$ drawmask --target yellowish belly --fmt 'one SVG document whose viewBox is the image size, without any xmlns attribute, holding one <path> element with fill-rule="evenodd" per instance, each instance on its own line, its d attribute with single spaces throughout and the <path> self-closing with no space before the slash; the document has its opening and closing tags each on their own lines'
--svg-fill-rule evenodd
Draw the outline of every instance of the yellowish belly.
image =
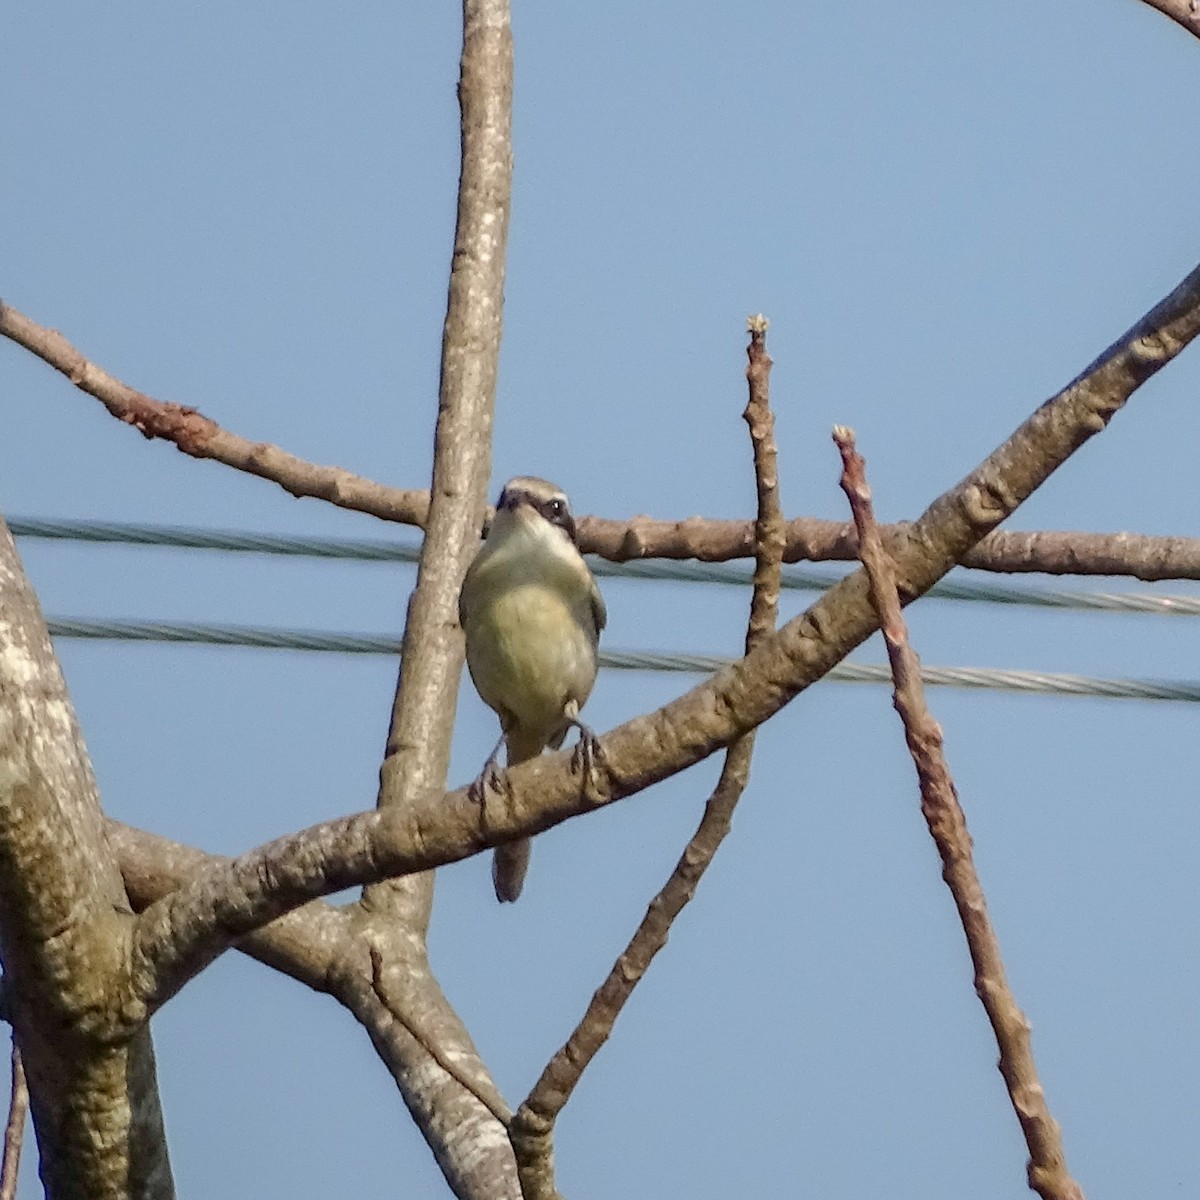
<svg viewBox="0 0 1200 1200">
<path fill-rule="evenodd" d="M 468 663 L 472 678 L 482 698 L 503 717 L 507 713 L 525 727 L 552 731 L 561 721 L 564 705 L 571 699 L 581 706 L 587 698 L 595 678 L 595 642 L 572 609 L 555 590 L 530 585 L 510 588 L 487 602 L 472 623 L 467 642 Z"/>
</svg>

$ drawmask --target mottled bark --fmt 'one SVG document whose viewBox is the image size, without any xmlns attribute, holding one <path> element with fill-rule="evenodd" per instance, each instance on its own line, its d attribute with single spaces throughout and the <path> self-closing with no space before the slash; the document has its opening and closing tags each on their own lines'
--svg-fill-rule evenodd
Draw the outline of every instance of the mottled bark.
<svg viewBox="0 0 1200 1200">
<path fill-rule="evenodd" d="M 143 1007 L 131 997 L 129 966 L 134 920 L 128 907 L 119 870 L 106 842 L 94 777 L 37 601 L 26 579 L 8 529 L 0 521 L 0 952 L 4 960 L 6 1000 L 25 1068 L 46 1193 L 53 1200 L 164 1200 L 174 1195 L 159 1105 L 152 1047 Z"/>
</svg>

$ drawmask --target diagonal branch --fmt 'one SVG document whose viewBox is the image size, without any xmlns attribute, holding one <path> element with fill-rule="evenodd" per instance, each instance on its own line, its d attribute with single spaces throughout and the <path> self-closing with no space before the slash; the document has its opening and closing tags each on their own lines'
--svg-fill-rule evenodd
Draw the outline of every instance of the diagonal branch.
<svg viewBox="0 0 1200 1200">
<path fill-rule="evenodd" d="M 666 944 L 673 921 L 693 897 L 699 881 L 729 831 L 734 810 L 748 782 L 755 734 L 749 733 L 729 745 L 717 786 L 708 800 L 700 823 L 667 882 L 654 898 L 637 930 L 592 998 L 584 1014 L 564 1046 L 554 1055 L 512 1121 L 510 1133 L 526 1200 L 554 1200 L 558 1195 L 554 1182 L 552 1139 L 553 1125 L 591 1061 L 610 1036 L 618 1016 L 655 956 Z M 762 316 L 750 318 L 747 375 L 750 396 L 743 415 L 751 434 L 758 504 L 756 566 L 746 640 L 747 651 L 773 631 L 777 617 L 783 547 L 783 520 L 778 491 L 777 450 L 769 401 L 770 360 L 766 348 L 766 320 Z"/>
<path fill-rule="evenodd" d="M 151 438 L 167 439 L 192 458 L 211 459 L 274 482 L 296 497 L 318 497 L 345 508 L 368 512 L 407 524 L 424 525 L 429 499 L 427 492 L 391 489 L 340 468 L 313 464 L 268 443 L 252 442 L 226 430 L 194 408 L 156 400 L 123 383 L 86 358 L 58 331 L 41 326 L 0 300 L 0 334 L 21 345 L 66 376 L 77 387 L 101 401 L 113 416 Z"/>
<path fill-rule="evenodd" d="M 0 300 L 0 334 L 25 347 L 103 403 L 114 416 L 152 438 L 164 438 L 192 457 L 211 459 L 276 483 L 293 496 L 321 498 L 338 506 L 402 524 L 426 526 L 430 496 L 426 490 L 392 488 L 339 468 L 312 463 L 270 444 L 253 442 L 224 429 L 194 408 L 156 400 L 124 384 L 90 361 L 57 331 L 41 326 Z M 962 556 L 963 566 L 991 572 L 1129 576 L 1145 580 L 1200 579 L 1200 539 L 1081 531 L 995 531 Z M 624 520 L 584 517 L 579 520 L 580 549 L 615 562 L 652 558 L 685 559 L 713 562 L 754 557 L 754 522 L 694 517 L 676 521 L 639 516 Z M 857 544 L 852 523 L 804 517 L 787 522 L 784 561 L 857 561 Z M 908 523 L 881 527 L 889 551 L 907 535 Z"/>
<path fill-rule="evenodd" d="M 504 773 L 510 785 L 477 804 L 464 789 L 445 795 L 435 788 L 404 814 L 357 814 L 286 837 L 203 874 L 141 915 L 137 933 L 147 1002 L 157 1005 L 239 936 L 314 897 L 357 884 L 418 871 L 460 859 L 501 841 L 536 834 L 573 816 L 633 794 L 697 762 L 761 724 L 824 674 L 879 627 L 862 570 L 850 575 L 749 654 L 666 706 L 615 729 L 602 740 L 609 774 L 582 798 L 565 753 L 544 756 Z M 968 549 L 1007 517 L 1087 440 L 1103 429 L 1135 390 L 1200 334 L 1200 267 L 1060 393 L 1045 403 L 971 474 L 932 503 L 893 552 L 902 599 L 907 603 L 927 591 Z"/>
<path fill-rule="evenodd" d="M 1147 4 L 1172 20 L 1195 36 L 1200 37 L 1200 2 L 1196 0 L 1142 0 Z"/>
<path fill-rule="evenodd" d="M 985 898 L 973 859 L 971 838 L 945 756 L 942 732 L 926 705 L 918 658 L 909 643 L 895 577 L 876 525 L 863 459 L 856 451 L 853 431 L 837 426 L 833 435 L 843 459 L 842 485 L 853 512 L 874 605 L 879 616 L 894 679 L 894 703 L 904 725 L 905 737 L 918 774 L 924 815 L 943 864 L 943 876 L 957 907 L 974 967 L 975 988 L 994 1031 L 1000 1053 L 999 1066 L 1029 1150 L 1028 1185 L 1045 1200 L 1083 1200 L 1083 1192 L 1067 1171 L 1059 1126 L 1050 1113 L 1031 1053 L 1030 1027 L 1007 982 L 998 939 L 988 916 Z"/>
</svg>

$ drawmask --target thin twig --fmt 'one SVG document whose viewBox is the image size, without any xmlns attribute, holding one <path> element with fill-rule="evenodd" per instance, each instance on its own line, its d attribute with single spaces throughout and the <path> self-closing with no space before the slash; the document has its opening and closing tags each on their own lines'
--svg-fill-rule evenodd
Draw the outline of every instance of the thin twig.
<svg viewBox="0 0 1200 1200">
<path fill-rule="evenodd" d="M 652 901 L 643 920 L 590 1003 L 565 1045 L 555 1054 L 509 1126 L 526 1200 L 553 1200 L 557 1195 L 553 1180 L 552 1137 L 554 1123 L 592 1059 L 610 1035 L 619 1014 L 655 956 L 666 943 L 672 923 L 693 896 L 698 883 L 730 828 L 733 811 L 748 781 L 754 738 L 752 732 L 730 744 L 719 780 L 706 806 L 698 827 L 665 885 Z M 768 386 L 771 363 L 766 350 L 766 319 L 751 317 L 747 375 L 750 396 L 743 415 L 751 434 L 758 503 L 754 588 L 746 638 L 747 651 L 775 629 L 783 547 L 783 523 L 778 494 L 777 455 Z"/>
<path fill-rule="evenodd" d="M 250 441 L 225 429 L 193 407 L 159 401 L 125 384 L 82 355 L 60 332 L 42 326 L 0 300 L 0 333 L 27 349 L 66 376 L 77 387 L 99 400 L 115 418 L 139 430 L 147 438 L 166 439 L 191 457 L 214 460 L 274 482 L 294 496 L 321 498 L 341 507 L 366 512 L 408 524 L 424 526 L 429 502 L 428 492 L 388 488 L 343 469 L 311 463 L 270 444 Z"/>
<path fill-rule="evenodd" d="M 29 1099 L 26 1079 L 19 1048 L 14 1038 L 11 1056 L 11 1080 L 10 1103 L 3 1144 L 3 1157 L 0 1163 L 0 1200 L 15 1200 L 21 1153 Z"/>
<path fill-rule="evenodd" d="M 956 904 L 973 963 L 975 989 L 985 1009 L 1000 1050 L 999 1066 L 1029 1149 L 1028 1184 L 1045 1200 L 1084 1200 L 1082 1191 L 1067 1171 L 1059 1126 L 1049 1111 L 1032 1056 L 1029 1024 L 1007 983 L 998 940 L 987 913 L 985 898 L 973 860 L 971 837 L 945 757 L 942 732 L 926 705 L 918 657 L 908 641 L 893 565 L 885 551 L 875 521 L 863 460 L 856 449 L 852 430 L 836 426 L 833 436 L 844 462 L 841 484 L 852 509 L 860 540 L 862 563 L 868 574 L 872 600 L 878 613 L 895 682 L 894 701 L 919 778 L 923 813 L 943 864 L 943 876 Z"/>
</svg>

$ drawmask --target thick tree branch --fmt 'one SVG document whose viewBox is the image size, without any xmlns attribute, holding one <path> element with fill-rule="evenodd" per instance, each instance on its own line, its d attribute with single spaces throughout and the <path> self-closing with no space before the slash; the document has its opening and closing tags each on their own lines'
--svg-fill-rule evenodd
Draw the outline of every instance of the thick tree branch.
<svg viewBox="0 0 1200 1200">
<path fill-rule="evenodd" d="M 105 841 L 95 781 L 45 624 L 7 528 L 0 520 L 0 952 L 15 1041 L 21 1048 L 47 1196 L 53 1200 L 170 1198 L 174 1194 L 160 1112 L 152 1047 L 142 1008 L 130 995 L 126 973 L 134 928 L 118 869 Z"/>
<path fill-rule="evenodd" d="M 146 963 L 169 962 L 169 970 L 152 971 L 150 999 L 160 1003 L 170 991 L 162 982 L 189 977 L 240 935 L 317 896 L 360 883 L 411 873 L 460 859 L 504 840 L 536 834 L 582 812 L 633 794 L 697 762 L 759 725 L 829 670 L 879 627 L 862 570 L 847 577 L 749 654 L 666 706 L 617 728 L 602 740 L 608 774 L 582 797 L 565 752 L 527 762 L 501 775 L 508 784 L 478 804 L 463 789 L 444 796 L 436 789 L 403 814 L 357 814 L 281 839 L 204 874 L 142 915 L 137 935 Z M 933 503 L 892 551 L 902 597 L 906 603 L 926 592 L 968 549 L 1003 520 L 1085 442 L 1104 428 L 1133 392 L 1200 333 L 1200 268 L 1060 393 L 1045 403 L 972 473 Z M 188 944 L 188 961 L 171 960 L 170 946 Z"/>
<path fill-rule="evenodd" d="M 239 941 L 237 949 L 319 992 L 337 994 L 331 983 L 355 936 L 352 908 L 335 908 L 318 901 L 294 911 Z M 110 847 L 119 863 L 128 897 L 137 913 L 176 889 L 205 868 L 231 861 L 223 856 L 212 855 L 149 832 L 139 830 L 109 818 L 105 823 L 105 834 Z"/>
<path fill-rule="evenodd" d="M 237 942 L 238 950 L 341 1002 L 364 1026 L 379 1056 L 391 1074 L 415 1122 L 421 1130 L 437 1125 L 442 1135 L 429 1143 L 452 1188 L 461 1188 L 458 1178 L 472 1179 L 489 1157 L 511 1160 L 506 1134 L 490 1119 L 481 1129 L 469 1121 L 454 1121 L 462 1087 L 448 1074 L 442 1077 L 428 1069 L 428 1054 L 407 1026 L 384 1003 L 374 985 L 372 951 L 380 956 L 379 971 L 402 970 L 405 976 L 405 1022 L 429 1034 L 418 1022 L 428 1021 L 444 1054 L 455 1053 L 460 1074 L 470 1069 L 479 1059 L 466 1031 L 446 1001 L 421 954 L 395 955 L 395 945 L 405 933 L 384 943 L 390 969 L 373 943 L 379 925 L 358 904 L 337 909 L 317 900 Z M 130 899 L 138 912 L 177 887 L 207 863 L 223 860 L 109 819 L 105 824 L 109 842 L 119 859 Z M 487 1089 L 485 1074 L 473 1077 L 474 1090 Z M 447 1021 L 456 1027 L 448 1034 Z"/>
<path fill-rule="evenodd" d="M 707 802 L 698 827 L 665 885 L 651 902 L 637 930 L 588 1005 L 587 1010 L 563 1047 L 554 1055 L 512 1121 L 510 1130 L 525 1200 L 558 1200 L 554 1181 L 552 1133 L 555 1121 L 597 1052 L 608 1039 L 622 1009 L 658 952 L 665 946 L 674 920 L 694 896 L 696 887 L 730 829 L 733 812 L 747 784 L 754 742 L 753 732 L 729 745 L 717 786 Z M 777 449 L 769 400 L 770 359 L 766 349 L 766 321 L 762 316 L 751 318 L 747 376 L 750 397 L 743 414 L 751 436 L 758 505 L 756 563 L 746 642 L 747 652 L 774 630 L 777 618 L 785 527 L 778 492 Z"/>
<path fill-rule="evenodd" d="M 414 1022 L 407 1010 L 407 1000 L 396 998 L 386 974 L 382 956 L 373 946 L 369 954 L 372 967 L 372 988 L 379 1000 L 396 1021 L 403 1026 L 424 1052 L 447 1075 L 473 1096 L 495 1119 L 502 1127 L 507 1127 L 511 1117 L 511 1111 L 488 1075 L 473 1080 L 460 1063 L 451 1058 L 444 1048 L 440 1037 L 430 1036 Z M 451 1049 L 457 1059 L 458 1052 Z"/>
<path fill-rule="evenodd" d="M 0 333 L 34 353 L 104 404 L 116 417 L 152 438 L 165 438 L 193 457 L 212 459 L 276 483 L 294 496 L 324 499 L 343 508 L 422 528 L 427 522 L 430 500 L 428 491 L 391 488 L 339 468 L 311 463 L 270 444 L 253 442 L 225 430 L 194 408 L 158 401 L 122 383 L 85 358 L 64 337 L 0 302 Z M 1129 576 L 1149 581 L 1200 578 L 1200 539 L 1081 531 L 995 531 L 963 555 L 962 565 L 989 572 Z M 638 516 L 624 521 L 590 516 L 579 519 L 580 548 L 615 562 L 654 558 L 722 561 L 754 556 L 754 530 L 752 521 L 693 517 L 675 521 Z M 804 517 L 787 522 L 784 561 L 857 561 L 857 544 L 852 523 Z M 880 527 L 888 549 L 907 535 L 908 523 Z"/>
<path fill-rule="evenodd" d="M 1043 573 L 1053 575 L 1101 575 L 1130 576 L 1149 581 L 1176 579 L 1200 579 L 1200 538 L 1077 531 L 994 531 L 961 558 L 961 566 L 997 573 Z M 647 558 L 692 559 L 717 562 L 749 557 L 753 554 L 753 523 L 695 517 L 675 522 L 644 517 L 623 521 L 586 517 L 580 520 L 580 542 L 585 550 L 617 562 Z M 857 544 L 852 523 L 797 517 L 786 524 L 785 561 L 857 561 Z M 889 550 L 908 536 L 910 522 L 883 526 L 881 531 Z"/>
<path fill-rule="evenodd" d="M 863 460 L 857 452 L 852 431 L 840 426 L 833 433 L 843 460 L 842 485 L 854 515 L 872 599 L 881 624 L 894 679 L 894 703 L 903 723 L 906 740 L 917 771 L 924 815 L 943 864 L 943 876 L 958 910 L 973 964 L 975 988 L 994 1031 L 1000 1053 L 999 1066 L 1029 1149 L 1028 1181 L 1044 1200 L 1083 1200 L 1083 1192 L 1068 1172 L 1059 1127 L 1049 1110 L 1032 1055 L 1030 1027 L 1007 982 L 998 939 L 988 916 L 984 894 L 973 860 L 972 842 L 945 756 L 942 732 L 926 705 L 918 658 L 909 642 L 892 566 L 879 537 Z"/>
</svg>

